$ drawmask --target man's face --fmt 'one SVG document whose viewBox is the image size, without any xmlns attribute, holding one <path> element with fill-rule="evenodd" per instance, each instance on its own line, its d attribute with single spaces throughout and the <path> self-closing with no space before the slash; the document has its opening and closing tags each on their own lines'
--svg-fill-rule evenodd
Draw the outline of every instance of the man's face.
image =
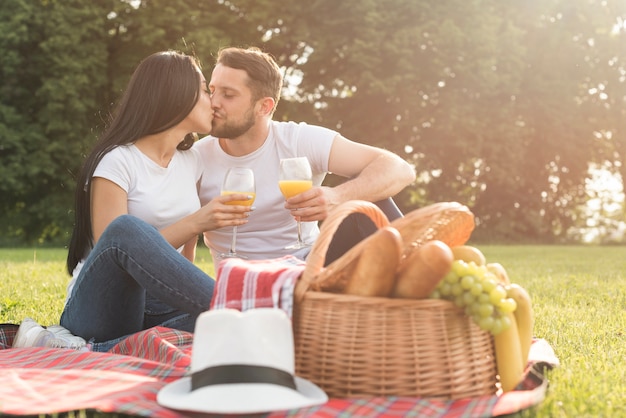
<svg viewBox="0 0 626 418">
<path fill-rule="evenodd" d="M 252 93 L 246 83 L 248 77 L 245 71 L 231 68 L 218 64 L 213 70 L 211 79 L 209 84 L 209 88 L 212 94 L 211 100 L 214 112 L 211 135 L 220 138 L 234 139 L 244 134 L 255 124 L 254 108 L 255 104 L 252 98 Z"/>
</svg>

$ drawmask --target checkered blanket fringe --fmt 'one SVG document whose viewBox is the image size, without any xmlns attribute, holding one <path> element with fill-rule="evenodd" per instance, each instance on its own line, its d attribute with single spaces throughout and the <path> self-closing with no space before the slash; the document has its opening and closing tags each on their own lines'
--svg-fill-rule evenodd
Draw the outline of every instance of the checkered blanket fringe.
<svg viewBox="0 0 626 418">
<path fill-rule="evenodd" d="M 65 349 L 35 348 L 10 348 L 18 325 L 0 323 L 0 415 L 27 415 L 50 414 L 82 410 L 98 411 L 105 413 L 164 418 L 181 418 L 189 416 L 182 412 L 161 407 L 156 401 L 157 392 L 166 384 L 182 377 L 187 373 L 191 358 L 192 334 L 167 328 L 157 327 L 132 335 L 107 353 L 81 352 Z M 537 405 L 543 401 L 547 388 L 546 369 L 553 367 L 551 347 L 543 340 L 538 340 L 546 351 L 546 361 L 535 361 L 529 365 L 525 377 L 516 390 L 503 395 L 448 401 L 414 398 L 382 397 L 344 399 L 333 399 L 321 406 L 265 414 L 264 418 L 344 417 L 357 416 L 365 418 L 382 417 L 442 417 L 455 418 L 468 417 L 477 418 L 510 414 Z M 541 353 L 535 353 L 534 358 L 541 358 Z"/>
</svg>

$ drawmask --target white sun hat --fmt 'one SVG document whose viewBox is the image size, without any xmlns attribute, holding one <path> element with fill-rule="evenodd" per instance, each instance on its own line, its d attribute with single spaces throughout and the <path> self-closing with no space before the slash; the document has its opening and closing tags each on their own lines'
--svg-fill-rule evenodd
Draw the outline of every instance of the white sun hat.
<svg viewBox="0 0 626 418">
<path fill-rule="evenodd" d="M 327 402 L 328 398 L 324 391 L 310 381 L 295 376 L 295 360 L 292 324 L 285 312 L 274 308 L 258 308 L 242 312 L 232 309 L 222 309 L 207 311 L 201 314 L 196 321 L 192 350 L 190 375 L 164 386 L 157 395 L 157 401 L 160 405 L 174 409 L 206 413 L 239 414 L 257 413 L 286 410 L 319 405 Z"/>
</svg>

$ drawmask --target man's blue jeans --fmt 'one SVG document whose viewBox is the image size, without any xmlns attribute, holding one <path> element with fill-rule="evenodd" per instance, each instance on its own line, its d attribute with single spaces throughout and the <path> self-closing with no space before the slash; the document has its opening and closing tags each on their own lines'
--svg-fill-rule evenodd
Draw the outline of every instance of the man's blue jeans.
<svg viewBox="0 0 626 418">
<path fill-rule="evenodd" d="M 188 260 L 172 247 L 154 227 L 131 215 L 124 215 L 115 219 L 107 228 L 88 256 L 73 288 L 61 317 L 60 324 L 75 334 L 91 342 L 93 351 L 106 351 L 130 334 L 159 325 L 193 332 L 197 316 L 208 309 L 212 300 L 215 283 L 213 279 Z"/>
</svg>

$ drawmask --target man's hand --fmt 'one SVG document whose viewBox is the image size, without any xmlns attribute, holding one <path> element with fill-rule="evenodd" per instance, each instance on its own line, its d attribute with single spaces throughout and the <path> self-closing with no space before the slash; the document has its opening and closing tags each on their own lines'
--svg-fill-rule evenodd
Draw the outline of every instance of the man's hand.
<svg viewBox="0 0 626 418">
<path fill-rule="evenodd" d="M 299 218 L 303 222 L 319 221 L 324 220 L 332 209 L 340 203 L 333 188 L 323 186 L 319 187 L 314 187 L 306 191 L 286 200 L 284 207 L 289 210 L 294 218 Z"/>
</svg>

